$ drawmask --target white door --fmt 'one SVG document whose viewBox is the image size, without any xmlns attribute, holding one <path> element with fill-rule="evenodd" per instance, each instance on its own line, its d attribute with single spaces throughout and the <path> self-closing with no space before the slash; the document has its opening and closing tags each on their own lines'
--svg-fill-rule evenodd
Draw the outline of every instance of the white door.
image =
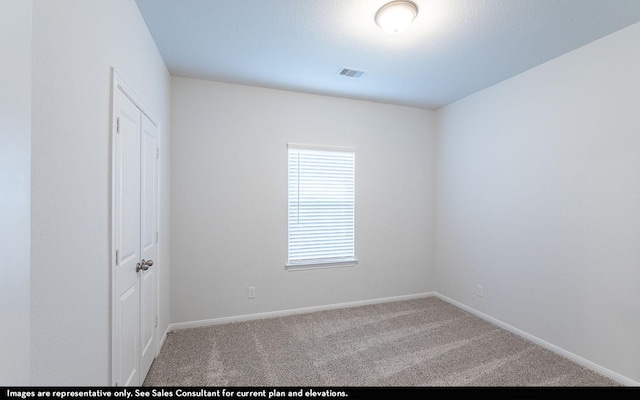
<svg viewBox="0 0 640 400">
<path fill-rule="evenodd" d="M 149 267 L 140 271 L 141 291 L 141 310 L 140 321 L 141 355 L 140 366 L 142 383 L 156 355 L 156 310 L 157 266 L 153 268 L 153 260 L 157 260 L 157 192 L 158 128 L 146 115 L 142 115 L 141 142 L 142 146 L 141 175 L 141 247 L 142 261 Z"/>
<path fill-rule="evenodd" d="M 156 292 L 157 266 L 153 266 L 157 251 L 157 151 L 158 129 L 119 88 L 115 93 L 116 131 L 114 141 L 114 179 L 113 234 L 115 257 L 113 280 L 114 284 L 113 319 L 113 384 L 120 386 L 138 386 L 142 384 L 156 353 L 155 335 L 156 315 Z"/>
</svg>

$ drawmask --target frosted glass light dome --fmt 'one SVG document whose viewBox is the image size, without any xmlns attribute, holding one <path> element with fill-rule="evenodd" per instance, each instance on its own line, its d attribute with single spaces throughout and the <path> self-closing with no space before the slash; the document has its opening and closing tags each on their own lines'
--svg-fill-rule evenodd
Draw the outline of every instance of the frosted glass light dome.
<svg viewBox="0 0 640 400">
<path fill-rule="evenodd" d="M 417 7 L 414 3 L 407 1 L 394 1 L 383 6 L 377 13 L 375 19 L 376 22 L 382 29 L 391 34 L 398 34 L 403 32 L 408 28 L 411 23 L 417 16 Z"/>
</svg>

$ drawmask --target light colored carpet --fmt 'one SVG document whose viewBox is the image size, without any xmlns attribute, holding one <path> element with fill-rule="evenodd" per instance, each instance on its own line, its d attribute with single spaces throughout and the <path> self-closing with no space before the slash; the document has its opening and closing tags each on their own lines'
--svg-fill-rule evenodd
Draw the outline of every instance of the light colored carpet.
<svg viewBox="0 0 640 400">
<path fill-rule="evenodd" d="M 159 355 L 154 362 L 145 381 L 144 386 L 486 386 L 619 386 L 616 382 L 582 367 L 558 355 L 435 297 L 380 304 L 182 330 L 170 333 Z"/>
</svg>

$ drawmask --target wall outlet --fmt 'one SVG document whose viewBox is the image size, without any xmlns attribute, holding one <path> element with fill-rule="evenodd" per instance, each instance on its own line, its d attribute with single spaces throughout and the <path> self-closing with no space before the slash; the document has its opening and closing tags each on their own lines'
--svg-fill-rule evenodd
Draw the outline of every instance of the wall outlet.
<svg viewBox="0 0 640 400">
<path fill-rule="evenodd" d="M 249 299 L 251 299 L 255 298 L 255 287 L 248 287 L 248 289 L 247 294 Z"/>
<path fill-rule="evenodd" d="M 476 293 L 478 297 L 483 297 L 483 286 L 481 285 L 477 285 L 477 291 Z"/>
</svg>

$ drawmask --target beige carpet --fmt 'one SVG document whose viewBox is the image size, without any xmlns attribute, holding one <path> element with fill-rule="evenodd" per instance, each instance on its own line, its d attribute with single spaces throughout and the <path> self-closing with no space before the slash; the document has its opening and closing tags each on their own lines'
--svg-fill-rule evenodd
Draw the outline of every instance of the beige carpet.
<svg viewBox="0 0 640 400">
<path fill-rule="evenodd" d="M 380 304 L 182 330 L 170 333 L 159 355 L 153 364 L 145 381 L 144 386 L 485 386 L 620 386 L 613 381 L 439 299 L 434 297 Z"/>
</svg>

